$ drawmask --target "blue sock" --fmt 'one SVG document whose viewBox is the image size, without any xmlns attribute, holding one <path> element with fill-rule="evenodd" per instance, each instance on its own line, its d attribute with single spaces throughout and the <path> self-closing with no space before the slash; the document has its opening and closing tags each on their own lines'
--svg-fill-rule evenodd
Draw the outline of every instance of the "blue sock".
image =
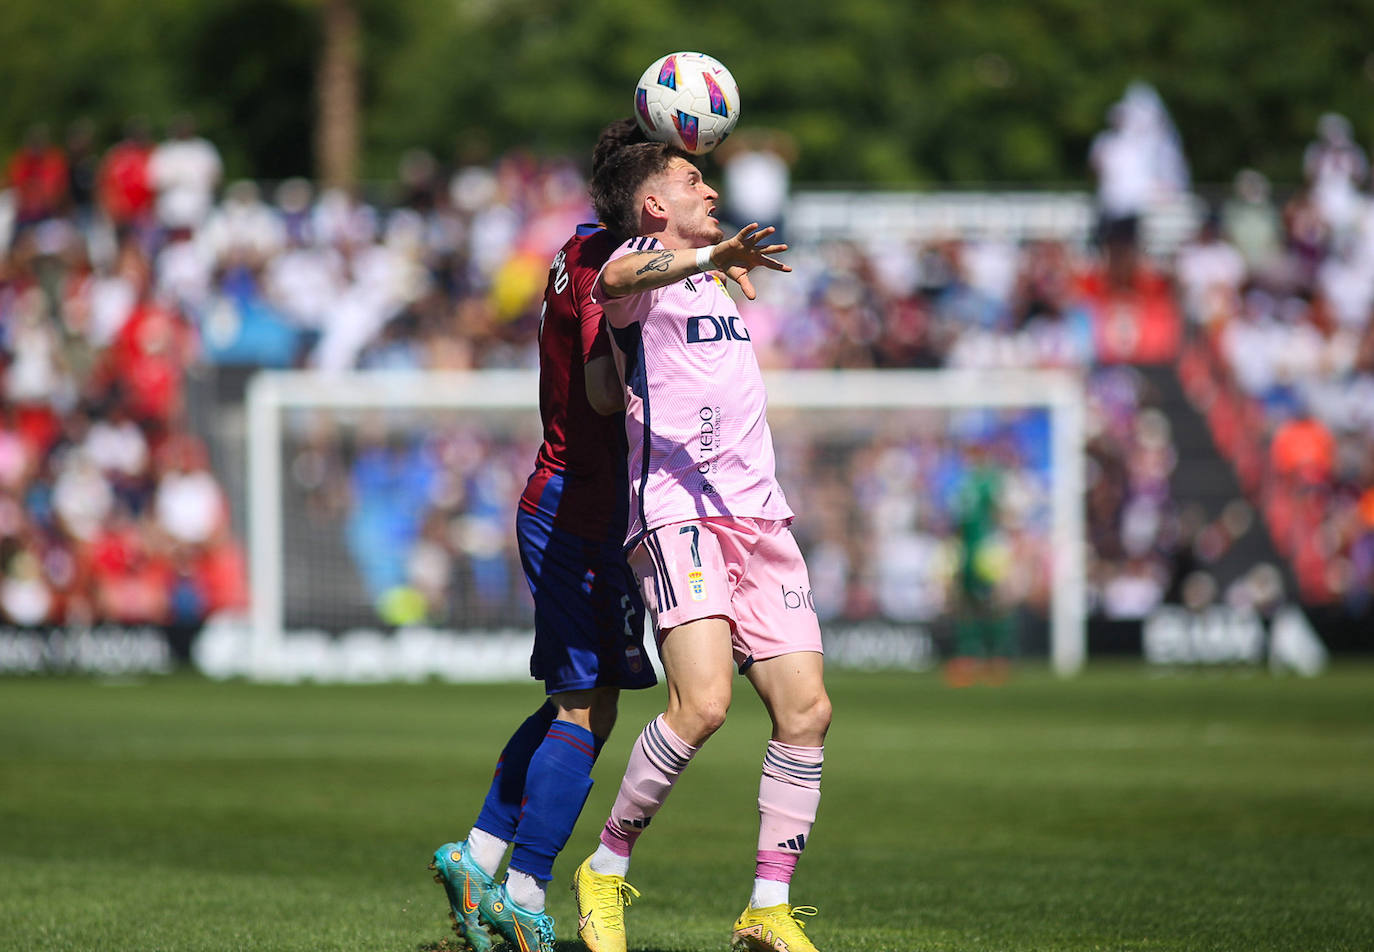
<svg viewBox="0 0 1374 952">
<path fill-rule="evenodd" d="M 524 721 L 507 742 L 497 763 L 489 791 L 474 826 L 508 842 L 514 839 L 524 799 L 528 772 L 533 755 L 543 742 L 557 711 L 552 703 L 546 702 Z"/>
<path fill-rule="evenodd" d="M 591 732 L 573 723 L 556 719 L 549 729 L 545 739 L 530 761 L 526 786 L 526 804 L 515 834 L 515 845 L 509 867 L 541 880 L 551 880 L 554 859 L 567 842 L 593 785 L 590 773 L 600 746 Z"/>
</svg>

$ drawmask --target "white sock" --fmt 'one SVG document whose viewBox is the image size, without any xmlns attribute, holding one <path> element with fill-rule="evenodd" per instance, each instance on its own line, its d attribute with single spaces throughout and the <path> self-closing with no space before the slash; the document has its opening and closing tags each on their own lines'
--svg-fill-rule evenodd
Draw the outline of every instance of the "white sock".
<svg viewBox="0 0 1374 952">
<path fill-rule="evenodd" d="M 475 827 L 470 830 L 466 841 L 469 854 L 475 863 L 490 876 L 494 877 L 502 862 L 509 843 Z"/>
<path fill-rule="evenodd" d="M 542 912 L 545 907 L 546 884 L 530 875 L 510 868 L 507 873 L 505 884 L 506 890 L 512 902 L 526 911 L 537 913 Z"/>
<path fill-rule="evenodd" d="M 604 844 L 600 844 L 596 851 L 590 859 L 589 866 L 592 871 L 604 875 L 617 875 L 623 877 L 627 875 L 630 862 L 629 857 L 618 854 L 608 848 Z"/>
<path fill-rule="evenodd" d="M 755 909 L 789 903 L 790 887 L 788 883 L 773 880 L 755 879 L 752 896 L 749 905 Z"/>
</svg>

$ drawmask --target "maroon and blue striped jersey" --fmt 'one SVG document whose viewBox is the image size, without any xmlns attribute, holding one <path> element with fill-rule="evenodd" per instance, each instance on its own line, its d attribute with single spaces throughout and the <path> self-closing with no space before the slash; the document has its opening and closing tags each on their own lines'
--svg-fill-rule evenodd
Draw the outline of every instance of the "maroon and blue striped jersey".
<svg viewBox="0 0 1374 952">
<path fill-rule="evenodd" d="M 592 358 L 609 355 L 609 344 L 602 326 L 603 308 L 591 298 L 601 268 L 619 243 L 603 227 L 583 224 L 556 255 L 550 269 L 539 333 L 540 395 L 543 441 L 519 504 L 524 511 L 549 515 L 555 527 L 587 539 L 624 541 L 628 507 L 624 414 L 601 415 L 591 407 L 586 394 L 584 367 Z"/>
</svg>

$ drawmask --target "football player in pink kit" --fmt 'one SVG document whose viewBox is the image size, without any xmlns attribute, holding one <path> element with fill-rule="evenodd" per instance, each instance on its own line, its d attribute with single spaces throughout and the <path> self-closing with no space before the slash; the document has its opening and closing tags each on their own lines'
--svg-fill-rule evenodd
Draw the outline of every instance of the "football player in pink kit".
<svg viewBox="0 0 1374 952">
<path fill-rule="evenodd" d="M 787 246 L 766 243 L 774 229 L 751 224 L 725 241 L 715 214 L 717 195 L 685 155 L 653 142 L 622 149 L 592 179 L 593 204 L 614 232 L 640 235 L 620 246 L 603 269 L 593 296 L 601 301 L 626 395 L 630 513 L 627 547 L 657 634 L 668 690 L 667 710 L 645 727 L 635 744 L 598 849 L 574 873 L 580 935 L 592 952 L 625 951 L 624 907 L 637 892 L 625 882 L 632 848 L 693 756 L 723 722 L 730 703 L 735 666 L 750 680 L 771 716 L 774 731 L 764 753 L 758 800 L 760 825 L 753 894 L 732 930 L 735 949 L 814 951 L 798 917 L 816 910 L 789 904 L 789 882 L 816 815 L 830 704 L 823 684 L 822 643 L 805 564 L 788 527 L 793 514 L 776 479 L 763 381 L 748 331 L 719 276 L 726 271 L 752 298 L 747 269 L 791 270 L 772 256 Z"/>
</svg>

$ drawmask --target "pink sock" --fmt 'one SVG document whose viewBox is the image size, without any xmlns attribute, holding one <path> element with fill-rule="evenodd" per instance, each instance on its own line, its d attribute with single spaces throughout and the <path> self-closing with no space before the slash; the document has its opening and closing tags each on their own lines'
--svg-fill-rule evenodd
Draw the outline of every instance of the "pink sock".
<svg viewBox="0 0 1374 952">
<path fill-rule="evenodd" d="M 619 791 L 601 836 L 601 843 L 618 855 L 628 857 L 636 841 L 666 799 L 678 777 L 699 748 L 687 744 L 666 725 L 665 716 L 661 715 L 645 727 L 632 749 Z"/>
<path fill-rule="evenodd" d="M 823 760 L 823 747 L 802 747 L 770 741 L 765 752 L 758 800 L 760 819 L 756 872 L 757 879 L 789 883 L 816 817 L 820 796 L 820 784 Z"/>
</svg>

